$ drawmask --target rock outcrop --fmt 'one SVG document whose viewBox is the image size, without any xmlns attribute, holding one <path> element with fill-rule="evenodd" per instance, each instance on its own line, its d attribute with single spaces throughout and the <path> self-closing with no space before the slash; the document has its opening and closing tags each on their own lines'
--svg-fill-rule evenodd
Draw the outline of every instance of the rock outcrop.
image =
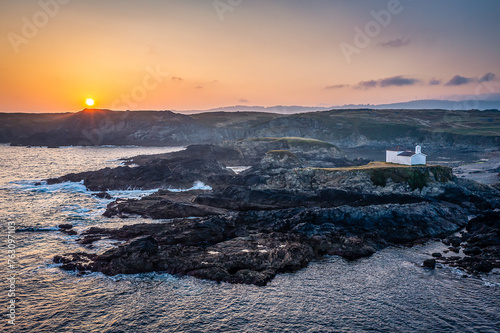
<svg viewBox="0 0 500 333">
<path fill-rule="evenodd" d="M 350 260 L 366 256 L 391 244 L 404 243 L 416 239 L 447 234 L 464 225 L 467 220 L 467 213 L 455 205 L 444 206 L 430 203 L 401 205 L 396 204 L 361 207 L 342 206 L 333 208 L 297 208 L 281 210 L 241 212 L 225 215 L 194 219 L 180 219 L 164 224 L 152 224 L 129 226 L 118 229 L 90 229 L 81 240 L 107 238 L 130 241 L 99 256 L 82 257 L 81 253 L 55 257 L 55 261 L 63 264 L 62 269 L 98 271 L 109 275 L 137 273 L 151 271 L 163 271 L 173 274 L 194 276 L 200 278 L 233 283 L 247 283 L 264 285 L 278 273 L 295 271 L 305 266 L 313 259 L 326 254 L 342 256 Z"/>
<path fill-rule="evenodd" d="M 213 159 L 202 159 L 195 156 L 191 158 L 183 158 L 172 160 L 154 160 L 149 162 L 144 165 L 136 167 L 123 166 L 115 168 L 107 168 L 100 170 L 66 175 L 58 178 L 48 179 L 47 182 L 49 185 L 63 182 L 79 182 L 83 180 L 84 184 L 89 190 L 96 191 L 102 191 L 124 189 L 191 188 L 196 181 L 212 183 L 217 183 L 219 179 L 234 176 L 234 172 L 227 168 L 219 162 Z"/>
<path fill-rule="evenodd" d="M 392 244 L 405 244 L 436 237 L 446 237 L 467 225 L 469 215 L 500 208 L 499 192 L 495 188 L 455 179 L 449 168 L 437 166 L 409 167 L 373 163 L 363 167 L 337 168 L 310 168 L 298 152 L 287 150 L 274 150 L 267 153 L 248 170 L 235 174 L 228 170 L 209 153 L 194 161 L 183 155 L 165 156 L 159 160 L 147 161 L 117 180 L 111 177 L 111 183 L 120 185 L 141 176 L 145 188 L 169 184 L 176 175 L 179 183 L 202 179 L 213 185 L 213 190 L 175 193 L 164 190 L 138 200 L 117 200 L 109 204 L 104 215 L 110 217 L 125 217 L 136 214 L 155 219 L 169 219 L 162 223 L 125 226 L 119 229 L 92 228 L 81 235 L 79 242 L 85 245 L 107 238 L 126 242 L 100 255 L 76 253 L 53 258 L 65 269 L 84 271 L 98 271 L 110 275 L 159 271 L 219 281 L 265 285 L 278 273 L 296 271 L 312 260 L 326 254 L 339 255 L 350 260 L 371 255 L 376 251 Z M 472 247 L 466 249 L 471 253 L 490 253 L 492 258 L 498 258 L 496 224 L 488 224 L 494 214 L 486 218 L 469 221 L 470 229 L 468 239 Z M 109 169 L 85 174 L 85 184 L 100 191 L 110 187 L 105 178 L 118 172 Z M 431 267 L 446 258 L 435 257 L 425 265 Z M 461 246 L 462 239 L 450 238 L 449 245 Z M 230 157 L 249 156 L 247 152 L 239 150 Z M 475 270 L 487 271 L 487 264 L 484 260 Z M 141 174 L 159 166 L 157 173 L 147 176 Z M 322 153 L 325 158 L 332 153 L 327 151 Z M 81 175 L 70 177 L 80 180 Z"/>
<path fill-rule="evenodd" d="M 451 251 L 459 253 L 462 249 L 464 256 L 451 255 L 449 256 L 440 256 L 437 261 L 453 267 L 458 267 L 469 273 L 475 274 L 482 273 L 487 273 L 496 268 L 500 268 L 500 210 L 486 211 L 471 219 L 466 226 L 466 230 L 459 235 L 447 237 L 442 240 L 444 244 L 451 245 L 457 251 Z"/>
</svg>

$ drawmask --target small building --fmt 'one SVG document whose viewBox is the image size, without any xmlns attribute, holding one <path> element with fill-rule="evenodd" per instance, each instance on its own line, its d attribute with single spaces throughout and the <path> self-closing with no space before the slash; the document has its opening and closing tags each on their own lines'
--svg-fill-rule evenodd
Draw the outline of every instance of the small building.
<svg viewBox="0 0 500 333">
<path fill-rule="evenodd" d="M 386 150 L 386 163 L 392 163 L 408 165 L 426 165 L 426 155 L 421 152 L 421 146 L 417 145 L 414 150 L 416 151 L 406 150 L 399 147 L 394 147 Z"/>
</svg>

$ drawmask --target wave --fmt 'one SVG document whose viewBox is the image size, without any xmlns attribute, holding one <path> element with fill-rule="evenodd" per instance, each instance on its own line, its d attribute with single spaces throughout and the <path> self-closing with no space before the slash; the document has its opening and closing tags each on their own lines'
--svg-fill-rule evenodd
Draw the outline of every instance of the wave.
<svg viewBox="0 0 500 333">
<path fill-rule="evenodd" d="M 111 190 L 106 192 L 114 199 L 104 199 L 102 200 L 110 201 L 117 198 L 128 199 L 139 199 L 143 197 L 154 193 L 158 191 L 158 189 L 146 190 L 133 189 L 129 190 Z M 92 192 L 94 194 L 99 192 Z"/>
<path fill-rule="evenodd" d="M 46 181 L 32 180 L 28 180 L 24 181 L 19 181 L 11 182 L 8 184 L 22 191 L 27 191 L 37 193 L 55 193 L 59 192 L 68 193 L 88 193 L 87 189 L 83 183 L 83 181 L 79 182 L 67 182 L 50 185 L 48 185 Z"/>
<path fill-rule="evenodd" d="M 21 191 L 26 191 L 36 193 L 79 193 L 89 195 L 94 195 L 100 192 L 96 191 L 89 191 L 85 186 L 83 181 L 77 182 L 66 182 L 50 185 L 48 185 L 46 181 L 38 180 L 26 180 L 22 181 L 9 182 L 9 189 L 14 188 Z M 100 199 L 96 197 L 96 199 L 108 202 L 117 198 L 130 199 L 139 199 L 154 193 L 160 189 L 153 189 L 147 190 L 137 189 L 120 190 L 112 190 L 106 191 L 113 199 Z M 196 181 L 191 188 L 169 188 L 168 191 L 173 192 L 182 192 L 194 190 L 203 190 L 208 191 L 212 190 L 212 187 L 200 181 Z"/>
<path fill-rule="evenodd" d="M 16 229 L 16 233 L 21 232 L 50 232 L 57 231 L 61 230 L 57 227 L 24 227 L 26 228 L 22 228 Z"/>
<path fill-rule="evenodd" d="M 500 287 L 500 283 L 496 282 L 485 281 L 483 278 L 482 282 L 483 280 L 483 285 L 487 287 Z"/>
<path fill-rule="evenodd" d="M 144 190 L 136 189 L 131 189 L 127 190 L 112 190 L 107 192 L 113 199 L 102 199 L 108 201 L 118 198 L 125 199 L 139 199 L 143 197 L 157 192 L 159 189 Z M 194 190 L 203 190 L 208 191 L 212 190 L 212 187 L 200 181 L 196 181 L 191 188 L 168 188 L 167 190 L 171 192 L 184 192 Z M 91 192 L 94 194 L 99 192 Z"/>
<path fill-rule="evenodd" d="M 187 189 L 175 189 L 169 188 L 168 191 L 173 192 L 182 192 L 194 190 L 205 190 L 209 191 L 213 188 L 209 186 L 200 181 L 196 181 L 191 188 Z"/>
</svg>

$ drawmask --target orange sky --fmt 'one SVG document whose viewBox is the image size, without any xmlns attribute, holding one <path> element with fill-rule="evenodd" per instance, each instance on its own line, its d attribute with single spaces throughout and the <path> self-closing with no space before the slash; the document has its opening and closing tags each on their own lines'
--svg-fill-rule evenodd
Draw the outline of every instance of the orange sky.
<svg viewBox="0 0 500 333">
<path fill-rule="evenodd" d="M 429 98 L 443 98 L 453 95 L 474 94 L 481 84 L 489 83 L 489 91 L 480 88 L 481 93 L 500 92 L 496 74 L 500 75 L 500 47 L 498 41 L 500 1 L 483 1 L 479 4 L 469 1 L 401 1 L 385 26 L 377 22 L 371 11 L 389 13 L 388 1 L 250 0 L 237 1 L 217 0 L 152 1 L 101 0 L 0 0 L 0 29 L 4 37 L 0 41 L 0 111 L 60 112 L 81 110 L 87 97 L 95 98 L 98 108 L 177 110 L 202 109 L 231 105 L 296 105 L 319 106 L 370 103 L 386 103 Z M 364 31 L 371 21 L 375 30 L 367 45 L 355 44 L 356 26 Z M 345 56 L 342 45 L 357 46 L 358 52 Z"/>
</svg>

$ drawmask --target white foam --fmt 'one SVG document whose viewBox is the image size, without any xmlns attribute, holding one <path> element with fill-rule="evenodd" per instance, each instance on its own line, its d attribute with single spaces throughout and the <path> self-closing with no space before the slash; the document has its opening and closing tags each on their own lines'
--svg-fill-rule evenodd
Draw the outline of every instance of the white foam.
<svg viewBox="0 0 500 333">
<path fill-rule="evenodd" d="M 48 185 L 46 181 L 38 180 L 24 180 L 22 181 L 16 181 L 8 183 L 9 187 L 13 187 L 23 191 L 28 191 L 38 193 L 53 193 L 57 192 L 72 193 L 85 193 L 90 195 L 98 193 L 101 191 L 89 191 L 84 184 L 83 180 L 79 182 L 66 182 Z M 154 193 L 158 191 L 158 189 L 143 190 L 133 188 L 125 190 L 115 190 L 105 191 L 113 197 L 128 198 L 140 198 Z M 191 188 L 169 188 L 168 190 L 172 192 L 179 192 L 195 190 L 212 190 L 212 187 L 209 186 L 200 181 L 196 181 Z"/>
<path fill-rule="evenodd" d="M 234 167 L 227 167 L 227 169 L 229 169 L 233 171 L 237 174 L 238 174 L 251 168 L 250 166 L 236 166 Z"/>
<path fill-rule="evenodd" d="M 500 287 L 500 283 L 497 283 L 486 281 L 483 280 L 483 285 L 487 286 L 488 287 Z"/>
<path fill-rule="evenodd" d="M 169 188 L 168 190 L 171 192 L 182 192 L 194 190 L 205 190 L 209 191 L 213 188 L 209 186 L 200 181 L 196 181 L 191 188 L 187 189 L 175 189 Z"/>
<path fill-rule="evenodd" d="M 158 189 L 146 190 L 130 189 L 132 190 L 117 190 L 107 191 L 108 194 L 114 198 L 133 199 L 139 199 L 145 196 L 147 196 L 154 193 L 158 191 Z M 104 199 L 109 201 L 111 199 Z M 93 192 L 96 193 L 98 192 Z"/>
<path fill-rule="evenodd" d="M 88 193 L 86 188 L 82 181 L 78 182 L 66 182 L 50 185 L 48 185 L 46 181 L 35 181 L 32 180 L 28 181 L 21 181 L 11 182 L 8 184 L 22 191 L 27 191 L 37 193 L 55 193 L 59 192 L 68 193 Z M 37 183 L 41 185 L 34 185 Z"/>
</svg>

